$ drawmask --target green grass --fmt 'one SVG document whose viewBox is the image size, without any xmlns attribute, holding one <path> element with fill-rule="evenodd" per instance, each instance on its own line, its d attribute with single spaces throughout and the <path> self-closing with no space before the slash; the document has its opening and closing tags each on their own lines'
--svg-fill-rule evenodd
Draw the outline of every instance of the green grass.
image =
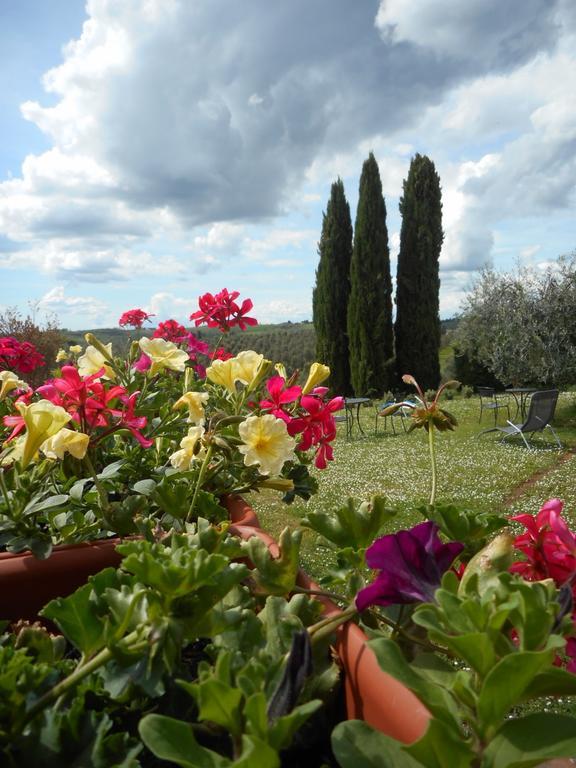
<svg viewBox="0 0 576 768">
<path fill-rule="evenodd" d="M 543 501 L 553 496 L 565 499 L 566 518 L 576 527 L 576 485 L 573 480 L 576 467 L 574 456 L 565 452 L 576 449 L 576 394 L 561 394 L 554 424 L 566 449 L 559 452 L 548 439 L 534 438 L 534 448 L 528 451 L 518 439 L 502 444 L 497 433 L 478 436 L 479 431 L 493 425 L 492 414 L 485 414 L 482 425 L 478 423 L 478 398 L 446 400 L 443 405 L 457 417 L 459 425 L 454 432 L 436 433 L 438 477 L 437 501 L 450 501 L 475 510 L 490 510 L 512 514 L 522 511 L 536 512 Z M 375 410 L 372 406 L 361 410 L 361 421 L 366 436 L 361 436 L 356 429 L 351 440 L 346 438 L 344 424 L 340 425 L 334 448 L 335 459 L 325 471 L 315 471 L 320 491 L 308 503 L 299 500 L 290 505 L 283 504 L 278 494 L 266 491 L 249 497 L 261 520 L 262 526 L 276 536 L 286 525 L 295 527 L 306 511 L 334 509 L 350 496 L 361 500 L 376 494 L 384 495 L 399 505 L 400 511 L 390 529 L 408 527 L 422 520 L 416 510 L 417 505 L 428 501 L 430 489 L 430 467 L 427 436 L 422 429 L 405 435 L 397 418 L 397 436 L 390 431 L 374 434 Z M 317 546 L 313 534 L 305 533 L 303 552 L 304 564 L 313 575 L 321 574 L 329 555 Z"/>
</svg>

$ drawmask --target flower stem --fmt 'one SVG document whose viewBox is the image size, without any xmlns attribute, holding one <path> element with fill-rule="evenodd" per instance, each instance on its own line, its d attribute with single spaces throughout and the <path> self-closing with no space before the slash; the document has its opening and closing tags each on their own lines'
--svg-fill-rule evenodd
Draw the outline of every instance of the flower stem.
<svg viewBox="0 0 576 768">
<path fill-rule="evenodd" d="M 428 437 L 431 465 L 431 470 L 432 474 L 431 479 L 431 484 L 430 505 L 434 505 L 435 501 L 437 482 L 437 474 L 435 450 L 434 433 L 434 427 L 432 423 L 428 423 Z"/>
<path fill-rule="evenodd" d="M 198 494 L 204 480 L 212 454 L 213 446 L 209 445 L 207 449 L 206 454 L 199 473 L 191 504 L 186 518 L 186 522 L 190 522 L 192 518 L 194 511 Z"/>
<path fill-rule="evenodd" d="M 315 596 L 325 597 L 332 600 L 336 600 L 344 602 L 348 599 L 344 596 L 333 593 L 320 590 L 308 589 L 301 587 L 296 586 L 293 591 L 294 593 L 305 594 Z"/>
<path fill-rule="evenodd" d="M 342 611 L 336 614 L 331 615 L 326 618 L 307 628 L 311 641 L 316 641 L 330 634 L 341 625 L 345 623 L 355 616 L 358 612 L 356 606 L 352 604 Z"/>
<path fill-rule="evenodd" d="M 93 480 L 98 493 L 102 510 L 105 514 L 109 509 L 109 504 L 107 492 L 99 480 L 94 466 L 88 454 L 86 454 L 83 460 Z"/>
<path fill-rule="evenodd" d="M 3 496 L 5 500 L 8 510 L 10 510 L 11 505 L 10 503 L 10 499 L 4 477 L 4 470 L 0 468 L 0 489 Z"/>
</svg>

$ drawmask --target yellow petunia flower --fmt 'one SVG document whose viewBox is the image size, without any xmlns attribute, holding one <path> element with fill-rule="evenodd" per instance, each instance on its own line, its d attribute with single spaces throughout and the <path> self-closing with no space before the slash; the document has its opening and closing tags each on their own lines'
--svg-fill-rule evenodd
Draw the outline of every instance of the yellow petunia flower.
<svg viewBox="0 0 576 768">
<path fill-rule="evenodd" d="M 40 451 L 49 459 L 63 459 L 66 452 L 70 453 L 74 458 L 81 459 L 85 458 L 89 443 L 89 435 L 69 429 L 64 427 L 51 437 L 46 440 L 40 447 Z"/>
<path fill-rule="evenodd" d="M 225 361 L 221 360 L 214 360 L 211 365 L 207 368 L 206 373 L 207 378 L 214 383 L 222 386 L 234 395 L 236 389 L 235 385 L 236 377 L 235 357 Z"/>
<path fill-rule="evenodd" d="M 6 396 L 12 391 L 16 389 L 30 389 L 27 383 L 19 379 L 17 375 L 13 372 L 8 370 L 0 372 L 0 401 L 5 399 Z"/>
<path fill-rule="evenodd" d="M 236 380 L 248 386 L 252 383 L 257 376 L 262 363 L 264 359 L 263 355 L 251 350 L 247 350 L 239 353 L 236 357 L 231 359 L 234 361 L 234 376 Z"/>
<path fill-rule="evenodd" d="M 187 392 L 174 403 L 173 409 L 179 409 L 187 407 L 189 411 L 189 415 L 188 420 L 194 424 L 203 425 L 205 420 L 205 415 L 204 404 L 209 400 L 209 394 L 205 392 L 192 392 Z"/>
<path fill-rule="evenodd" d="M 81 376 L 89 376 L 104 368 L 105 372 L 102 378 L 115 379 L 115 374 L 106 357 L 95 346 L 88 345 L 83 355 L 78 358 L 78 370 Z M 103 346 L 112 358 L 112 342 Z"/>
<path fill-rule="evenodd" d="M 170 461 L 171 465 L 180 471 L 187 471 L 194 460 L 203 460 L 206 454 L 205 448 L 201 445 L 197 448 L 198 444 L 201 440 L 205 432 L 204 427 L 199 426 L 190 427 L 187 434 L 180 443 L 181 450 L 177 451 L 170 456 Z"/>
<path fill-rule="evenodd" d="M 269 414 L 262 416 L 251 416 L 239 425 L 239 434 L 244 444 L 239 446 L 239 451 L 244 454 L 244 462 L 246 466 L 258 465 L 260 473 L 266 475 L 278 475 L 286 461 L 295 458 L 294 450 L 296 442 L 288 433 L 285 422 Z"/>
<path fill-rule="evenodd" d="M 330 375 L 330 368 L 327 366 L 317 362 L 316 362 L 311 365 L 308 377 L 302 389 L 302 394 L 308 394 L 313 388 L 317 386 L 327 379 Z"/>
<path fill-rule="evenodd" d="M 72 418 L 65 409 L 46 400 L 41 400 L 28 406 L 18 401 L 15 405 L 23 418 L 26 426 L 26 430 L 22 458 L 22 466 L 26 467 L 35 457 L 41 445 L 49 438 L 55 435 Z"/>
<path fill-rule="evenodd" d="M 176 344 L 161 338 L 150 339 L 145 337 L 139 340 L 139 345 L 141 349 L 150 359 L 152 364 L 148 375 L 152 377 L 162 370 L 167 369 L 180 372 L 184 372 L 189 357 L 188 353 L 180 349 Z"/>
</svg>

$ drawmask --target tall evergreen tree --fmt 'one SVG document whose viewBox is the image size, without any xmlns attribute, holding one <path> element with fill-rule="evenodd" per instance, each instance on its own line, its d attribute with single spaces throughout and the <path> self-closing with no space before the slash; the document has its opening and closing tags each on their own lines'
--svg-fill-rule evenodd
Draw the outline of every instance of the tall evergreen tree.
<svg viewBox="0 0 576 768">
<path fill-rule="evenodd" d="M 396 351 L 396 367 L 398 376 L 408 373 L 413 375 L 423 389 L 432 389 L 438 386 L 440 379 L 439 353 L 441 332 L 439 314 L 439 258 L 443 240 L 441 191 L 440 180 L 433 162 L 427 157 L 416 154 L 411 163 L 408 176 L 403 185 L 403 196 L 400 201 L 402 220 L 397 273 L 395 337 Z"/>
<path fill-rule="evenodd" d="M 346 199 L 343 182 L 339 179 L 332 184 L 330 199 L 324 216 L 321 237 L 318 248 L 320 260 L 316 274 L 316 284 L 313 294 L 313 319 L 316 335 L 316 350 L 317 360 L 330 366 L 331 373 L 329 382 L 331 390 L 338 395 L 351 395 L 350 373 L 347 328 L 347 309 L 350 291 L 349 282 L 350 263 L 352 250 L 352 226 L 349 205 Z"/>
<path fill-rule="evenodd" d="M 390 362 L 393 354 L 392 298 L 386 212 L 378 166 L 371 152 L 364 164 L 361 175 L 350 274 L 351 293 L 348 308 L 348 330 L 350 357 L 351 380 L 355 394 L 359 396 L 378 395 L 388 390 L 392 383 Z"/>
</svg>

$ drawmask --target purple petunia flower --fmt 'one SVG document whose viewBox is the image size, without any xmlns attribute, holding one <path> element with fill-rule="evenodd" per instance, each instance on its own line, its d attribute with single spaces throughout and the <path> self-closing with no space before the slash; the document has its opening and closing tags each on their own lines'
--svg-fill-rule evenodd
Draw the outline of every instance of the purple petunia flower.
<svg viewBox="0 0 576 768">
<path fill-rule="evenodd" d="M 366 550 L 366 562 L 370 568 L 380 570 L 372 583 L 358 592 L 355 600 L 357 609 L 361 612 L 371 605 L 383 605 L 404 604 L 416 602 L 429 602 L 433 600 L 435 590 L 439 587 L 443 575 L 465 546 L 458 542 L 442 543 L 438 535 L 438 526 L 430 520 L 416 526 L 409 530 L 404 530 L 379 538 Z"/>
</svg>

